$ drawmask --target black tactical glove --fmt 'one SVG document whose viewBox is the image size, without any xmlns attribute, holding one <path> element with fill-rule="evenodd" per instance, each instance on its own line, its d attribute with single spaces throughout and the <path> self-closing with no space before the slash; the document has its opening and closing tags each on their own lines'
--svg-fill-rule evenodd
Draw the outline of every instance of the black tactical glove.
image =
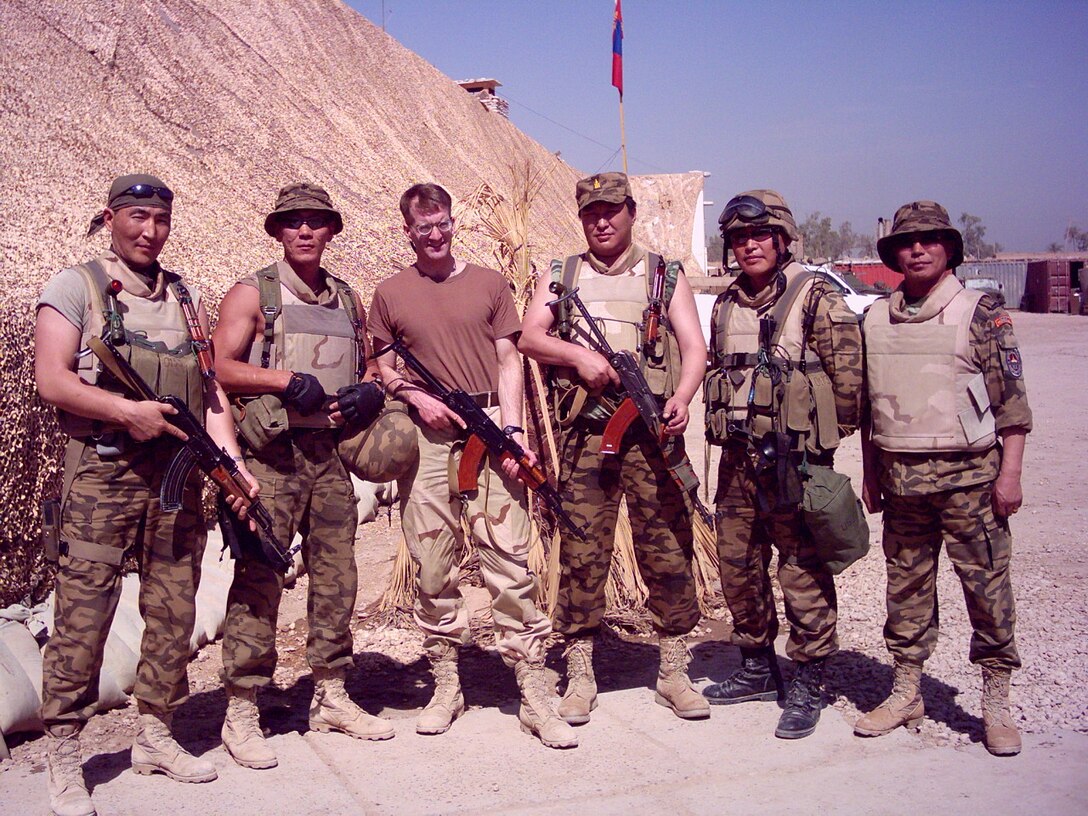
<svg viewBox="0 0 1088 816">
<path fill-rule="evenodd" d="M 384 406 L 384 391 L 376 382 L 366 382 L 343 387 L 336 392 L 338 408 L 347 424 L 360 424 L 364 426 L 369 426 L 379 414 Z"/>
<path fill-rule="evenodd" d="M 318 379 L 310 373 L 292 373 L 290 381 L 283 393 L 283 401 L 300 412 L 304 416 L 308 416 L 322 407 L 327 397 Z"/>
</svg>

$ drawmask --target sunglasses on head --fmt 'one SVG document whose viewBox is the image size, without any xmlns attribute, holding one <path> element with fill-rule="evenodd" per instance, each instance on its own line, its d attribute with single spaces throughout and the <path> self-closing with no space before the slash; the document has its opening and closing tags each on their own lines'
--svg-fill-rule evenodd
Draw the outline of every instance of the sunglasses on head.
<svg viewBox="0 0 1088 816">
<path fill-rule="evenodd" d="M 116 198 L 127 196 L 135 198 L 147 198 L 158 197 L 162 200 L 168 203 L 173 200 L 174 194 L 169 188 L 150 185 L 141 183 L 133 185 L 119 194 Z"/>
</svg>

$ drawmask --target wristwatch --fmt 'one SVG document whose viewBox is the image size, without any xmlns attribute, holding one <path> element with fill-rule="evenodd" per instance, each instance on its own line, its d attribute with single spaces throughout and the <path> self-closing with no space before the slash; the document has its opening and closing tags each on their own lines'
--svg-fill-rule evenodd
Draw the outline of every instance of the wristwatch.
<svg viewBox="0 0 1088 816">
<path fill-rule="evenodd" d="M 511 436 L 517 433 L 524 433 L 525 429 L 521 427 L 513 425 L 509 425 L 502 429 L 503 433 L 508 436 Z"/>
</svg>

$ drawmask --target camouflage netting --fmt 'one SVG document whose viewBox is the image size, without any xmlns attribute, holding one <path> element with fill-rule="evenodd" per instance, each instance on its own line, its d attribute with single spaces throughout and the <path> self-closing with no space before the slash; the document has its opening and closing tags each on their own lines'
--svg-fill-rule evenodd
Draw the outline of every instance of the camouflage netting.
<svg viewBox="0 0 1088 816">
<path fill-rule="evenodd" d="M 358 287 L 367 302 L 378 279 L 412 259 L 396 205 L 400 193 L 415 181 L 439 181 L 461 200 L 484 184 L 510 198 L 513 168 L 529 163 L 550 171 L 534 202 L 531 227 L 533 256 L 538 265 L 580 244 L 571 191 L 579 174 L 356 13 L 335 0 L 297 0 L 293 3 L 129 0 L 111 4 L 87 0 L 5 0 L 0 9 L 6 47 L 0 50 L 0 284 L 0 371 L 2 375 L 0 458 L 0 606 L 45 592 L 49 577 L 40 559 L 38 507 L 42 495 L 57 490 L 62 440 L 52 414 L 36 398 L 32 377 L 32 326 L 34 300 L 52 273 L 103 250 L 107 238 L 83 239 L 89 218 L 102 207 L 111 178 L 125 172 L 155 172 L 175 190 L 174 230 L 161 261 L 201 287 L 213 308 L 234 281 L 275 258 L 276 245 L 263 233 L 262 222 L 279 186 L 298 179 L 324 184 L 344 214 L 345 229 L 325 255 L 328 267 Z M 473 231 L 456 251 L 467 258 L 494 266 L 495 241 Z"/>
</svg>

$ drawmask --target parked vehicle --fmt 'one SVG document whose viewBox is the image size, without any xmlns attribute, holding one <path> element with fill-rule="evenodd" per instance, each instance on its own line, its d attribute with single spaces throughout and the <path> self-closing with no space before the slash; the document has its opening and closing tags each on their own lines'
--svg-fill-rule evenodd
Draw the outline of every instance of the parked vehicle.
<svg viewBox="0 0 1088 816">
<path fill-rule="evenodd" d="M 993 278 L 974 277 L 963 280 L 964 287 L 968 289 L 982 291 L 995 297 L 999 305 L 1004 306 L 1006 301 L 1003 291 L 1003 286 Z"/>
<path fill-rule="evenodd" d="M 839 272 L 828 266 L 804 265 L 811 271 L 821 273 L 844 298 L 847 304 L 860 317 L 868 306 L 887 293 L 866 284 L 849 272 Z"/>
</svg>

